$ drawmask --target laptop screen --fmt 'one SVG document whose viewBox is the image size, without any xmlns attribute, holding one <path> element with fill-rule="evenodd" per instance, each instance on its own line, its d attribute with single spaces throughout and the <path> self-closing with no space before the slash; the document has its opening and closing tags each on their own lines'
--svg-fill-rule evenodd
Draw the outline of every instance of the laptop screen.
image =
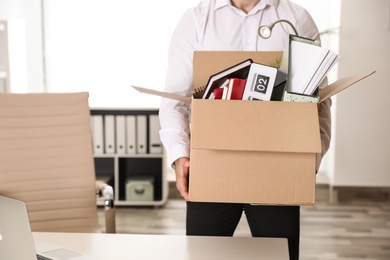
<svg viewBox="0 0 390 260">
<path fill-rule="evenodd" d="M 25 204 L 20 201 L 0 196 L 0 259 L 36 259 L 36 254 L 29 221 Z"/>
</svg>

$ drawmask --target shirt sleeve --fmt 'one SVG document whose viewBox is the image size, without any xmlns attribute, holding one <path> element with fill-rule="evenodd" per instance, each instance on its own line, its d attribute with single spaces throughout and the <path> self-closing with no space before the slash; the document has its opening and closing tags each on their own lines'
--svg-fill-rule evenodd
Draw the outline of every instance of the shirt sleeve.
<svg viewBox="0 0 390 260">
<path fill-rule="evenodd" d="M 168 92 L 190 97 L 192 91 L 193 67 L 192 63 L 196 40 L 196 26 L 190 9 L 183 14 L 173 33 L 168 53 L 168 62 L 165 85 L 165 91 Z M 177 158 L 184 157 L 189 157 L 189 151 L 190 143 L 189 138 L 190 134 L 189 123 L 190 105 L 191 104 L 163 98 L 160 105 L 159 115 L 161 128 L 160 133 L 160 137 L 163 144 L 168 153 L 168 162 L 172 165 Z"/>
<path fill-rule="evenodd" d="M 320 40 L 320 35 L 317 27 L 314 21 L 311 16 L 307 11 L 306 9 L 301 9 L 301 14 L 300 12 L 299 17 L 297 20 L 297 26 L 296 24 L 297 30 L 299 35 L 303 37 L 315 40 Z"/>
</svg>

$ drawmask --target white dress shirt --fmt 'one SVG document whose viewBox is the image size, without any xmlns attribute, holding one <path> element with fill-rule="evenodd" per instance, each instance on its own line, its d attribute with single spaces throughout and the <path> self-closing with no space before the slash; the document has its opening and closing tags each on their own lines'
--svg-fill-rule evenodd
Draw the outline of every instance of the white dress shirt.
<svg viewBox="0 0 390 260">
<path fill-rule="evenodd" d="M 275 26 L 269 39 L 265 40 L 258 36 L 258 28 L 262 25 L 266 25 L 281 19 L 286 19 L 292 23 L 300 36 L 313 39 L 319 39 L 319 32 L 312 18 L 305 9 L 287 0 L 262 0 L 247 14 L 243 11 L 233 6 L 229 0 L 204 0 L 194 7 L 186 11 L 181 18 L 173 34 L 168 55 L 168 65 L 165 86 L 165 91 L 190 97 L 193 86 L 193 52 L 197 50 L 244 51 L 283 51 L 288 41 L 289 34 L 294 34 L 293 29 L 286 23 L 279 23 Z M 163 144 L 168 153 L 168 160 L 172 165 L 177 158 L 190 156 L 190 132 L 189 121 L 190 108 L 189 104 L 168 99 L 162 99 L 160 110 L 160 122 L 161 126 L 160 135 Z M 330 102 L 325 102 L 326 106 L 323 110 L 325 111 L 323 118 L 325 123 L 321 133 L 326 137 L 323 143 L 323 154 L 328 149 L 330 138 Z"/>
</svg>

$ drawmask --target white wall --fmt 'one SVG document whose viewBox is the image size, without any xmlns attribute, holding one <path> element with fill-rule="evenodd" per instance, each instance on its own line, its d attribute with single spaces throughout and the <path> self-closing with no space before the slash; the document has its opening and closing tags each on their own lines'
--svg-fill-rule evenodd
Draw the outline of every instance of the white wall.
<svg viewBox="0 0 390 260">
<path fill-rule="evenodd" d="M 44 92 L 43 71 L 42 34 L 41 27 L 41 0 L 0 0 L 0 19 L 9 21 L 10 44 L 9 48 L 10 56 L 10 81 L 11 92 Z"/>
<path fill-rule="evenodd" d="M 139 93 L 129 86 L 135 85 L 162 90 L 164 87 L 168 47 L 171 35 L 182 13 L 199 0 L 141 1 L 115 0 L 57 0 L 55 1 L 44 1 L 45 18 L 45 47 L 48 91 L 54 92 L 69 91 L 90 91 L 89 103 L 93 107 L 140 108 L 159 107 L 160 98 Z"/>
<path fill-rule="evenodd" d="M 365 72 L 376 70 L 374 75 L 337 95 L 337 113 L 333 116 L 336 126 L 333 144 L 335 148 L 334 159 L 334 167 L 331 171 L 333 176 L 333 186 L 363 186 L 390 187 L 390 104 L 389 100 L 390 94 L 390 85 L 389 81 L 390 71 L 390 0 L 367 1 L 361 0 L 342 0 L 341 20 L 342 28 L 340 40 L 340 49 L 339 76 L 343 77 Z"/>
<path fill-rule="evenodd" d="M 42 0 L 24 0 L 25 4 L 26 16 L 26 43 L 27 51 L 26 49 L 27 59 L 27 80 L 28 92 L 45 92 L 45 75 L 44 66 L 43 39 L 42 16 Z"/>
</svg>

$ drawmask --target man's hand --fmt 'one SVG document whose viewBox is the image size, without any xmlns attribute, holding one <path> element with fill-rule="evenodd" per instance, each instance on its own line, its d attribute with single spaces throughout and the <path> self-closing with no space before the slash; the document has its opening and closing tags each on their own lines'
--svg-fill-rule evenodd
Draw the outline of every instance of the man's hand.
<svg viewBox="0 0 390 260">
<path fill-rule="evenodd" d="M 189 176 L 190 161 L 189 158 L 185 157 L 181 157 L 175 161 L 176 184 L 176 186 L 182 197 L 187 201 L 189 200 L 188 188 Z"/>
</svg>

